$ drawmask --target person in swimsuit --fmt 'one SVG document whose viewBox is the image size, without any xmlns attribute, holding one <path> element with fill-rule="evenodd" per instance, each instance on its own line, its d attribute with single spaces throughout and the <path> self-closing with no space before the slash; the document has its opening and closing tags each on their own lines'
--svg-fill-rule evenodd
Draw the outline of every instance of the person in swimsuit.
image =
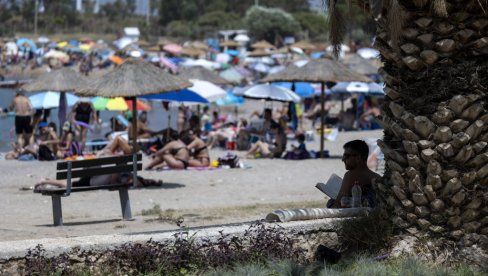
<svg viewBox="0 0 488 276">
<path fill-rule="evenodd" d="M 161 168 L 166 165 L 174 169 L 186 169 L 189 164 L 190 152 L 187 147 L 185 143 L 180 139 L 180 135 L 174 133 L 172 137 L 173 140 L 165 145 L 164 147 L 156 152 L 154 157 L 150 164 L 144 169 L 149 170 L 155 168 Z"/>
<path fill-rule="evenodd" d="M 195 134 L 192 130 L 187 130 L 185 135 L 182 136 L 187 137 L 184 142 L 188 144 L 187 147 L 190 150 L 191 154 L 190 158 L 188 162 L 189 166 L 196 167 L 206 167 L 210 165 L 210 161 L 209 150 L 206 145 L 204 141 L 199 138 Z"/>
<path fill-rule="evenodd" d="M 274 142 L 268 141 L 264 142 L 260 140 L 253 144 L 249 150 L 243 158 L 253 158 L 256 154 L 260 154 L 263 158 L 281 158 L 281 157 L 286 149 L 287 138 L 281 125 L 277 123 L 273 123 L 271 126 L 271 132 L 275 136 Z"/>
<path fill-rule="evenodd" d="M 73 107 L 68 117 L 72 123 L 76 126 L 76 131 L 78 134 L 78 139 L 81 143 L 81 148 L 83 149 L 86 142 L 87 133 L 88 129 L 87 126 L 94 122 L 98 122 L 97 115 L 95 109 L 93 105 L 88 98 L 81 98 Z"/>
<path fill-rule="evenodd" d="M 63 124 L 62 131 L 63 131 L 58 143 L 57 153 L 56 154 L 57 158 L 61 159 L 75 155 L 81 154 L 80 144 L 75 139 L 74 129 L 72 123 L 67 121 Z"/>
<path fill-rule="evenodd" d="M 27 145 L 28 145 L 33 132 L 33 129 L 31 125 L 31 117 L 33 113 L 33 109 L 29 99 L 22 92 L 18 92 L 12 100 L 8 110 L 15 111 L 15 129 L 17 136 L 17 141 L 18 145 L 22 148 Z"/>
</svg>

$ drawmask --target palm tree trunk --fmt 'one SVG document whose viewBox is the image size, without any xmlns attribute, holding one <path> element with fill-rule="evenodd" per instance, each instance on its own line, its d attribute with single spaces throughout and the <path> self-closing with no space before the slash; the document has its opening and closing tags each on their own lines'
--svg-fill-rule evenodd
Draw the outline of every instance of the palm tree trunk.
<svg viewBox="0 0 488 276">
<path fill-rule="evenodd" d="M 392 0 L 390 8 L 384 10 L 379 20 L 375 45 L 380 51 L 385 66 L 379 70 L 386 82 L 386 95 L 380 120 L 385 130 L 383 139 L 378 142 L 384 153 L 386 162 L 385 173 L 382 183 L 377 183 L 380 205 L 401 233 L 417 233 L 446 240 L 461 241 L 487 239 L 488 235 L 488 61 L 488 18 L 485 10 L 481 8 L 479 1 L 458 1 L 454 0 L 416 1 Z M 398 26 L 399 20 L 404 22 Z"/>
</svg>

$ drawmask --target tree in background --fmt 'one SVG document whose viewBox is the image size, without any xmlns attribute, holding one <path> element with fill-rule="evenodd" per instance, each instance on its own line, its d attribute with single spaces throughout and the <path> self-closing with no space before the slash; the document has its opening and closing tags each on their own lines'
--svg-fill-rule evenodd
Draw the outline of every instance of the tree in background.
<svg viewBox="0 0 488 276">
<path fill-rule="evenodd" d="M 385 220 L 390 220 L 396 229 L 397 234 L 413 236 L 418 241 L 417 246 L 428 252 L 428 256 L 448 259 L 452 257 L 476 263 L 486 268 L 488 261 L 488 76 L 488 19 L 487 15 L 488 5 L 486 1 L 437 0 L 433 1 L 420 0 L 410 1 L 393 0 L 389 1 L 373 0 L 363 7 L 370 9 L 377 23 L 375 46 L 380 52 L 385 65 L 379 70 L 385 80 L 385 99 L 379 121 L 384 128 L 384 137 L 377 142 L 384 154 L 387 165 L 382 180 L 376 183 L 379 202 Z M 333 0 L 329 1 L 330 37 L 337 51 L 344 34 L 343 16 Z"/>
<path fill-rule="evenodd" d="M 264 39 L 272 42 L 276 45 L 282 44 L 284 36 L 297 36 L 300 31 L 300 26 L 292 15 L 280 9 L 274 8 L 266 8 L 258 6 L 253 6 L 246 12 L 245 23 L 246 27 L 251 35 L 253 36 L 258 40 Z"/>
<path fill-rule="evenodd" d="M 328 27 L 327 18 L 325 14 L 321 14 L 316 12 L 306 11 L 298 12 L 292 14 L 295 19 L 297 20 L 300 25 L 302 30 L 307 33 L 305 36 L 305 38 L 319 39 L 325 41 L 326 39 L 325 35 L 328 31 Z"/>
</svg>

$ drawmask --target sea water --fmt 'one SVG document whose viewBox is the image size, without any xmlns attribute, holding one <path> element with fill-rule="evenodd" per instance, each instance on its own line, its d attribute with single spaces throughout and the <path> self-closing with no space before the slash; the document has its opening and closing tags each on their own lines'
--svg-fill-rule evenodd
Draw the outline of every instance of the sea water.
<svg viewBox="0 0 488 276">
<path fill-rule="evenodd" d="M 5 152 L 11 150 L 10 143 L 16 141 L 16 137 L 14 123 L 14 116 L 8 116 L 6 117 L 0 117 L 0 152 Z M 160 130 L 167 127 L 162 125 L 162 113 L 161 104 L 156 101 L 150 101 L 149 103 L 152 108 L 148 113 L 149 127 L 155 130 Z M 113 111 L 101 111 L 100 116 L 102 120 L 102 129 L 98 132 L 88 132 L 88 140 L 95 139 L 103 139 L 105 134 L 110 131 L 110 126 L 109 121 L 112 116 L 117 116 L 121 112 Z M 15 90 L 9 89 L 0 89 L 0 108 L 7 108 L 15 95 Z M 56 123 L 58 127 L 58 134 L 59 130 L 58 109 L 56 108 L 51 110 L 51 113 L 47 121 Z M 26 93 L 27 97 L 37 93 Z M 69 113 L 72 107 L 68 107 L 67 113 Z"/>
</svg>

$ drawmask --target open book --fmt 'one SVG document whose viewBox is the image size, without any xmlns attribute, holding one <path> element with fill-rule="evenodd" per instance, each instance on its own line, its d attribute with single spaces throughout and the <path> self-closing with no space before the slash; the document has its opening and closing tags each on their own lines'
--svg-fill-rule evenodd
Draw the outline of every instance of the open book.
<svg viewBox="0 0 488 276">
<path fill-rule="evenodd" d="M 329 197 L 333 199 L 337 198 L 337 196 L 340 190 L 342 183 L 342 178 L 335 174 L 332 174 L 328 180 L 327 183 L 317 183 L 315 187 L 317 188 Z"/>
</svg>

